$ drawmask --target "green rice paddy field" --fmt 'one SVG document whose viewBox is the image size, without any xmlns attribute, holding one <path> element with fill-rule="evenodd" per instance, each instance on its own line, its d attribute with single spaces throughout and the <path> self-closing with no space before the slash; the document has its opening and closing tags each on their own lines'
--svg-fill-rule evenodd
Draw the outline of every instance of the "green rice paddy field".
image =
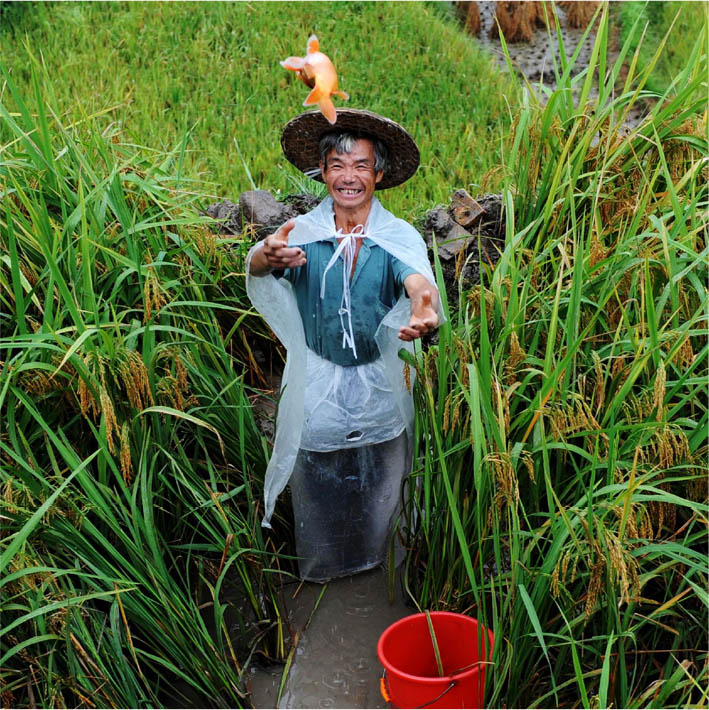
<svg viewBox="0 0 709 710">
<path fill-rule="evenodd" d="M 283 355 L 245 297 L 243 270 L 251 235 L 221 236 L 199 208 L 256 187 L 281 195 L 314 189 L 280 155 L 280 127 L 300 110 L 305 90 L 277 62 L 302 51 L 312 31 L 335 62 L 350 104 L 389 115 L 414 133 L 424 157 L 415 179 L 386 196 L 386 207 L 414 222 L 458 188 L 503 195 L 506 248 L 483 284 L 462 292 L 434 346 L 418 349 L 408 366 L 416 373 L 416 462 L 401 525 L 409 552 L 401 576 L 413 609 L 448 609 L 472 614 L 494 630 L 497 640 L 486 687 L 489 707 L 705 707 L 707 703 L 707 216 L 707 19 L 702 3 L 631 3 L 598 12 L 594 53 L 588 68 L 561 63 L 557 88 L 543 107 L 461 32 L 447 3 L 0 3 L 0 522 L 0 690 L 4 707 L 250 707 L 245 670 L 255 657 L 283 663 L 292 644 L 282 612 L 280 585 L 295 575 L 288 500 L 279 503 L 272 532 L 261 528 L 263 475 L 271 446 L 254 421 L 254 399 L 273 396 L 266 383 Z M 652 106 L 645 123 L 625 133 L 617 127 L 637 102 Z M 612 42 L 621 50 L 617 62 L 605 61 Z"/>
</svg>

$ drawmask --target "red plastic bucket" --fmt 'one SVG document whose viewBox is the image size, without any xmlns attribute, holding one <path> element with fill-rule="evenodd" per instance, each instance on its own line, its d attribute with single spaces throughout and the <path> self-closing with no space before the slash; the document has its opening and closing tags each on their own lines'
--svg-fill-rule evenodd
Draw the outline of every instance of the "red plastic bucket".
<svg viewBox="0 0 709 710">
<path fill-rule="evenodd" d="M 431 612 L 430 614 L 445 676 L 440 677 L 425 613 L 404 617 L 387 628 L 380 637 L 377 649 L 379 659 L 386 670 L 382 684 L 382 695 L 396 708 L 482 708 L 483 704 L 486 668 L 492 654 L 494 635 L 474 619 L 465 615 L 448 612 Z"/>
</svg>

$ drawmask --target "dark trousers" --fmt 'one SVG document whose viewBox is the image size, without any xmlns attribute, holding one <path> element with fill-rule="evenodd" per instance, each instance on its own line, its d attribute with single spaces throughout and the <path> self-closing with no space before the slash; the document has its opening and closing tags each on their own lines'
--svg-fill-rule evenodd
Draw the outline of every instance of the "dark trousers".
<svg viewBox="0 0 709 710">
<path fill-rule="evenodd" d="M 396 438 L 382 443 L 328 452 L 300 450 L 290 482 L 295 522 L 296 546 L 301 579 L 320 582 L 372 568 L 385 561 L 394 524 L 399 513 L 401 484 L 410 469 L 408 436 L 404 432 Z"/>
</svg>

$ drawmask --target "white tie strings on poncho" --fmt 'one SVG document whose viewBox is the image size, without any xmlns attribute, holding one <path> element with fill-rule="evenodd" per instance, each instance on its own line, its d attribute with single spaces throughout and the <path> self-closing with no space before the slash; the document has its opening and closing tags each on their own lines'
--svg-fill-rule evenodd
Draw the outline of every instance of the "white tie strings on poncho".
<svg viewBox="0 0 709 710">
<path fill-rule="evenodd" d="M 288 483 L 301 443 L 308 357 L 302 322 L 290 281 L 269 276 L 256 278 L 250 274 L 250 261 L 255 250 L 263 247 L 260 241 L 248 253 L 246 269 L 246 285 L 249 298 L 287 350 L 287 357 L 282 381 L 273 452 L 267 468 L 264 487 L 265 512 L 262 524 L 268 528 L 276 500 Z M 356 237 L 365 236 L 428 280 L 436 288 L 424 241 L 414 228 L 385 209 L 377 199 L 373 197 L 369 217 L 363 230 L 342 241 L 339 246 L 343 250 L 347 249 L 346 241 L 353 244 Z M 412 352 L 414 344 L 399 340 L 398 331 L 410 321 L 410 302 L 403 295 L 380 323 L 375 336 L 385 374 L 407 431 L 411 435 L 413 431 L 413 400 L 403 378 L 403 365 L 397 354 L 402 347 Z M 332 198 L 328 196 L 320 205 L 310 212 L 295 219 L 295 225 L 289 235 L 289 246 L 296 246 L 340 236 L 335 224 Z M 351 327 L 347 329 L 343 320 L 345 344 L 352 338 Z M 345 268 L 348 294 L 350 270 Z M 347 312 L 345 306 L 344 302 L 341 309 L 341 319 Z M 439 318 L 442 323 L 444 319 L 439 305 Z M 341 367 L 331 363 L 333 369 Z M 381 425 L 386 428 L 386 420 Z"/>
<path fill-rule="evenodd" d="M 341 324 L 343 336 L 342 346 L 351 348 L 354 358 L 357 358 L 356 346 L 352 326 L 351 297 L 350 284 L 356 250 L 356 238 L 368 238 L 363 225 L 357 225 L 351 232 L 345 235 L 342 229 L 337 230 L 335 237 L 341 240 L 324 270 L 321 283 L 320 298 L 323 299 L 325 295 L 327 273 L 335 264 L 341 255 L 344 263 L 342 272 L 343 280 L 343 287 L 341 304 L 338 312 Z M 344 316 L 348 316 L 345 324 Z"/>
</svg>

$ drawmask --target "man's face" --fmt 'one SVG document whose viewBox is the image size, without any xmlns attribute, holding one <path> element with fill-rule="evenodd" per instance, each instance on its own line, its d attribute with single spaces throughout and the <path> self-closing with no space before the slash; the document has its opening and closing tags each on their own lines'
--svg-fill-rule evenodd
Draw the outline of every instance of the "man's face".
<svg viewBox="0 0 709 710">
<path fill-rule="evenodd" d="M 383 178 L 383 171 L 375 172 L 375 161 L 373 144 L 368 139 L 359 139 L 349 153 L 337 154 L 334 147 L 327 158 L 327 168 L 321 163 L 320 167 L 325 184 L 336 205 L 347 210 L 356 210 L 369 204 L 372 198 L 376 184 Z"/>
</svg>

